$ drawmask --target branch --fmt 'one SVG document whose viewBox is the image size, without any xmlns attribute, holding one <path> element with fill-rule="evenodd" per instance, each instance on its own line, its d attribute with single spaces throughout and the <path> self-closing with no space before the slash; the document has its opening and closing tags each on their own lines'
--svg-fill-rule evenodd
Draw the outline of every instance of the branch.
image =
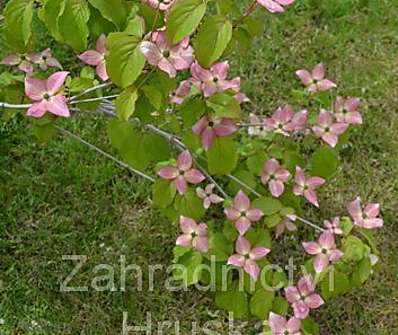
<svg viewBox="0 0 398 335">
<path fill-rule="evenodd" d="M 115 157 L 81 138 L 65 129 L 58 126 L 55 126 L 56 130 L 57 129 L 63 134 L 87 146 L 91 149 L 97 152 L 118 164 L 120 166 L 139 176 L 152 182 L 156 181 L 155 180 L 155 179 L 148 175 L 140 171 L 133 168 L 127 164 L 121 161 Z"/>
<path fill-rule="evenodd" d="M 106 96 L 102 97 L 90 98 L 91 99 L 76 100 L 70 101 L 69 104 L 74 104 L 87 103 L 92 102 L 101 101 L 105 99 L 111 99 L 116 98 L 120 95 L 119 94 L 115 94 L 115 95 Z"/>
<path fill-rule="evenodd" d="M 113 84 L 110 82 L 106 83 L 105 83 L 95 86 L 91 87 L 80 93 L 75 96 L 73 96 L 68 100 L 71 102 L 77 98 L 81 97 L 82 96 L 97 90 L 103 88 L 111 86 Z"/>
<path fill-rule="evenodd" d="M 0 103 L 0 109 L 24 109 L 29 108 L 33 105 L 29 104 L 14 104 L 4 103 Z"/>
</svg>

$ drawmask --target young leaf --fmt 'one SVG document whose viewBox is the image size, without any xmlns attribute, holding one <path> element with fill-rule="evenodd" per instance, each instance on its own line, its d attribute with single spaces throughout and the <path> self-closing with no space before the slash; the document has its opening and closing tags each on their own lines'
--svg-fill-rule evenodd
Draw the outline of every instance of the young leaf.
<svg viewBox="0 0 398 335">
<path fill-rule="evenodd" d="M 87 3 L 80 0 L 69 0 L 65 2 L 65 7 L 63 13 L 59 18 L 58 22 L 59 30 L 62 36 L 64 41 L 77 51 L 84 51 L 87 47 L 87 40 L 89 35 L 89 31 L 87 23 L 90 16 L 90 12 Z"/>
<path fill-rule="evenodd" d="M 314 153 L 312 157 L 311 164 L 311 175 L 318 176 L 327 179 L 333 177 L 337 170 L 339 163 L 338 156 L 336 152 L 327 146 L 322 146 L 317 149 Z"/>
<path fill-rule="evenodd" d="M 167 34 L 171 42 L 175 44 L 179 42 L 184 38 L 194 32 L 198 26 L 204 15 L 206 10 L 206 0 L 177 0 L 171 8 L 167 18 L 166 27 Z"/>
<path fill-rule="evenodd" d="M 274 292 L 265 290 L 264 288 L 260 288 L 254 293 L 250 300 L 250 310 L 251 314 L 255 316 L 261 320 L 267 319 L 269 311 L 270 311 L 272 307 L 275 294 Z"/>
<path fill-rule="evenodd" d="M 180 196 L 177 196 L 175 203 L 175 208 L 181 215 L 185 216 L 190 217 L 196 220 L 200 220 L 204 216 L 205 212 L 203 205 L 202 200 L 198 197 L 193 189 L 189 189 L 186 193 Z"/>
<path fill-rule="evenodd" d="M 321 289 L 323 298 L 327 300 L 338 296 L 344 294 L 350 290 L 351 286 L 349 280 L 346 274 L 338 271 L 334 268 L 332 272 L 328 274 L 321 284 Z"/>
<path fill-rule="evenodd" d="M 232 26 L 231 22 L 221 15 L 216 15 L 208 18 L 201 26 L 194 42 L 196 58 L 203 67 L 208 68 L 216 61 L 220 58 L 228 45 L 232 37 Z"/>
<path fill-rule="evenodd" d="M 238 160 L 238 156 L 236 146 L 232 138 L 230 137 L 220 137 L 215 140 L 211 148 L 207 151 L 208 164 L 209 172 L 212 174 L 216 174 L 223 175 L 228 174 L 234 170 L 236 166 Z"/>
<path fill-rule="evenodd" d="M 266 216 L 269 216 L 274 214 L 278 212 L 282 209 L 282 205 L 280 201 L 276 199 L 269 197 L 262 197 L 254 200 L 252 204 L 253 207 L 261 209 Z"/>
<path fill-rule="evenodd" d="M 371 274 L 372 268 L 371 262 L 369 257 L 365 257 L 358 263 L 357 268 L 353 273 L 351 277 L 351 282 L 354 286 L 358 287 L 362 285 L 369 278 Z"/>
<path fill-rule="evenodd" d="M 16 49 L 22 51 L 26 51 L 26 46 L 28 43 L 31 36 L 32 31 L 33 7 L 33 0 L 10 0 L 7 4 L 4 10 L 4 17 L 5 21 L 4 28 L 6 37 L 8 42 Z"/>
<path fill-rule="evenodd" d="M 239 118 L 241 111 L 240 105 L 236 99 L 232 96 L 226 93 L 217 93 L 210 97 L 207 101 L 207 105 L 214 110 L 216 116 L 220 117 L 233 118 Z"/>
<path fill-rule="evenodd" d="M 94 7 L 99 10 L 103 17 L 115 24 L 119 30 L 123 29 L 125 25 L 127 15 L 123 0 L 89 0 L 89 3 Z"/>
<path fill-rule="evenodd" d="M 166 208 L 167 207 L 173 202 L 176 192 L 176 190 L 175 183 L 168 180 L 162 179 L 157 179 L 153 186 L 153 198 L 154 204 L 162 208 Z"/>
<path fill-rule="evenodd" d="M 138 47 L 140 40 L 137 36 L 132 36 L 125 32 L 112 33 L 107 37 L 108 54 L 106 58 L 107 64 L 107 70 L 110 77 L 115 84 L 123 88 L 132 85 L 141 73 L 145 64 L 145 59 Z"/>
<path fill-rule="evenodd" d="M 129 118 L 134 112 L 135 108 L 135 104 L 138 97 L 136 89 L 133 87 L 131 87 L 124 90 L 115 101 L 116 109 L 117 114 L 120 119 L 127 121 Z"/>
<path fill-rule="evenodd" d="M 203 258 L 201 253 L 191 250 L 180 257 L 177 264 L 182 265 L 182 267 L 174 268 L 174 279 L 179 280 L 183 282 L 185 286 L 189 286 L 198 282 L 201 276 L 200 266 Z"/>
</svg>

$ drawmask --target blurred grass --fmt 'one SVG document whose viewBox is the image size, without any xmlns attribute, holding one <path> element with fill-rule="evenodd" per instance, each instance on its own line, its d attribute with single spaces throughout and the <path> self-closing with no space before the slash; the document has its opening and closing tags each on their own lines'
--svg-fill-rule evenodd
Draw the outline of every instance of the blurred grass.
<svg viewBox="0 0 398 335">
<path fill-rule="evenodd" d="M 99 292 L 59 293 L 60 282 L 73 267 L 72 262 L 62 261 L 62 254 L 88 254 L 88 261 L 72 284 L 90 286 L 95 265 L 102 263 L 112 264 L 119 270 L 120 254 L 126 255 L 126 264 L 134 263 L 146 267 L 150 264 L 170 265 L 176 228 L 150 208 L 149 185 L 69 139 L 60 137 L 48 146 L 37 144 L 27 123 L 18 118 L 0 126 L 0 320 L 0 334 L 117 334 L 121 333 L 122 311 L 128 311 L 130 322 L 144 323 L 146 311 L 151 311 L 154 320 L 182 320 L 182 334 L 189 334 L 191 321 L 219 320 L 219 333 L 227 334 L 223 313 L 217 312 L 210 294 L 194 291 L 173 293 L 163 289 L 167 275 L 164 270 L 155 272 L 155 290 L 138 292 L 131 279 L 126 292 Z M 344 150 L 343 165 L 335 179 L 322 192 L 321 210 L 310 212 L 309 216 L 314 220 L 344 213 L 344 202 L 358 194 L 365 198 L 382 203 L 385 226 L 377 235 L 382 257 L 378 270 L 364 287 L 328 304 L 316 313 L 322 327 L 321 334 L 388 335 L 398 334 L 398 229 L 396 215 L 398 203 L 398 3 L 393 0 L 301 0 L 283 16 L 267 16 L 265 32 L 256 42 L 249 55 L 235 57 L 233 61 L 244 79 L 244 89 L 252 99 L 255 112 L 268 113 L 291 98 L 291 90 L 300 86 L 293 73 L 297 68 L 310 68 L 320 60 L 327 65 L 328 76 L 338 82 L 340 91 L 348 95 L 362 97 L 365 102 L 363 108 L 365 123 L 352 137 L 350 146 Z M 65 126 L 106 150 L 110 150 L 105 135 L 105 121 L 83 114 L 71 121 L 65 122 Z M 64 47 L 55 51 L 64 62 L 73 61 L 73 55 Z M 244 327 L 244 334 L 252 334 L 251 327 Z"/>
</svg>

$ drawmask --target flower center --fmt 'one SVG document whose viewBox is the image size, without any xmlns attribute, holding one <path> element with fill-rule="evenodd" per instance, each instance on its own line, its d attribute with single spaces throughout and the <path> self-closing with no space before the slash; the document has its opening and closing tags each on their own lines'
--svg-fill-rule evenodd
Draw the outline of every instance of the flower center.
<svg viewBox="0 0 398 335">
<path fill-rule="evenodd" d="M 281 123 L 279 123 L 278 126 L 279 129 L 283 129 L 283 124 Z"/>
<path fill-rule="evenodd" d="M 330 127 L 325 127 L 324 131 L 326 132 L 330 132 Z"/>
<path fill-rule="evenodd" d="M 215 82 L 216 84 L 219 80 L 219 78 L 215 77 L 213 79 L 214 84 Z"/>
<path fill-rule="evenodd" d="M 214 126 L 214 122 L 213 121 L 209 121 L 208 124 L 209 127 L 213 127 Z"/>
<path fill-rule="evenodd" d="M 164 50 L 163 53 L 162 53 L 165 58 L 168 58 L 170 55 L 170 51 L 168 50 Z"/>
<path fill-rule="evenodd" d="M 49 100 L 51 96 L 47 93 L 46 92 L 43 96 L 43 99 L 48 100 Z"/>
</svg>

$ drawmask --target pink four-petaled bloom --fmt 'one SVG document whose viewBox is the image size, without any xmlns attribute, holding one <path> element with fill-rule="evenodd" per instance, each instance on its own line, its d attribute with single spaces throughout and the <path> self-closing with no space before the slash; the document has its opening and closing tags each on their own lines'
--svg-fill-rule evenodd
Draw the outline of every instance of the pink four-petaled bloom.
<svg viewBox="0 0 398 335">
<path fill-rule="evenodd" d="M 340 219 L 339 217 L 335 217 L 331 220 L 324 220 L 324 226 L 326 229 L 328 231 L 335 235 L 342 235 L 343 233 L 342 229 L 340 227 Z"/>
<path fill-rule="evenodd" d="M 162 11 L 166 11 L 174 4 L 175 0 L 144 0 L 144 2 L 148 3 L 152 8 L 161 10 Z"/>
<path fill-rule="evenodd" d="M 276 226 L 276 232 L 275 230 L 276 235 L 276 239 L 277 238 L 283 234 L 285 230 L 289 231 L 290 232 L 297 231 L 297 226 L 292 222 L 295 221 L 296 221 L 296 215 L 287 215 L 282 221 L 281 223 Z"/>
<path fill-rule="evenodd" d="M 360 105 L 360 98 L 349 98 L 345 99 L 341 97 L 337 97 L 334 108 L 335 116 L 337 121 L 342 123 L 353 124 L 362 124 L 362 117 L 358 109 Z"/>
<path fill-rule="evenodd" d="M 293 193 L 298 196 L 303 196 L 312 204 L 319 207 L 317 196 L 315 189 L 319 187 L 325 183 L 325 179 L 318 177 L 310 177 L 305 175 L 304 170 L 300 167 L 296 165 L 295 182 L 296 184 L 293 189 Z"/>
<path fill-rule="evenodd" d="M 38 65 L 41 69 L 41 70 L 46 71 L 49 67 L 53 67 L 57 68 L 62 69 L 62 65 L 59 62 L 52 54 L 51 49 L 48 48 L 40 52 L 29 55 L 29 58 L 33 63 Z"/>
<path fill-rule="evenodd" d="M 207 209 L 212 205 L 210 204 L 216 204 L 220 203 L 224 201 L 224 199 L 213 192 L 215 185 L 216 184 L 208 184 L 205 188 L 205 189 L 198 187 L 196 190 L 198 197 L 202 199 L 204 208 Z"/>
<path fill-rule="evenodd" d="M 320 236 L 318 242 L 303 242 L 303 246 L 306 252 L 311 255 L 316 255 L 314 262 L 314 268 L 316 273 L 320 273 L 327 269 L 330 263 L 336 262 L 338 260 L 343 256 L 343 252 L 337 249 L 335 241 L 334 234 L 328 231 L 324 231 Z"/>
<path fill-rule="evenodd" d="M 274 13 L 279 13 L 284 12 L 286 6 L 293 4 L 295 0 L 257 0 L 257 3 L 266 8 L 269 12 Z"/>
<path fill-rule="evenodd" d="M 233 207 L 228 208 L 224 210 L 227 219 L 235 222 L 235 226 L 238 231 L 240 235 L 244 235 L 248 230 L 253 222 L 256 222 L 260 220 L 264 214 L 260 209 L 252 208 L 250 200 L 243 191 L 239 191 L 234 198 L 234 202 Z"/>
<path fill-rule="evenodd" d="M 242 268 L 248 274 L 256 281 L 261 271 L 257 261 L 265 257 L 271 250 L 264 247 L 256 247 L 252 248 L 250 243 L 247 239 L 240 235 L 236 241 L 235 247 L 236 253 L 228 258 L 227 264 L 235 266 Z"/>
<path fill-rule="evenodd" d="M 183 234 L 178 237 L 176 241 L 176 245 L 181 246 L 187 247 L 191 247 L 196 250 L 204 253 L 208 251 L 209 247 L 208 240 L 207 225 L 203 223 L 197 224 L 192 218 L 181 216 L 180 219 L 180 228 Z"/>
<path fill-rule="evenodd" d="M 240 78 L 238 77 L 232 80 L 227 80 L 229 69 L 229 65 L 227 61 L 221 62 L 214 65 L 209 69 L 204 69 L 196 62 L 191 65 L 191 72 L 192 76 L 191 81 L 199 90 L 203 91 L 205 97 L 209 97 L 218 92 L 224 92 L 222 91 L 232 90 L 236 92 L 240 91 Z"/>
<path fill-rule="evenodd" d="M 236 131 L 236 127 L 234 123 L 231 119 L 227 118 L 222 118 L 212 117 L 208 115 L 204 115 L 192 128 L 192 131 L 201 137 L 202 146 L 206 151 L 209 150 L 212 145 L 217 137 L 224 137 L 232 135 Z"/>
<path fill-rule="evenodd" d="M 298 282 L 297 287 L 291 287 L 285 288 L 285 295 L 287 299 L 292 305 L 294 312 L 295 317 L 300 319 L 304 319 L 308 316 L 311 309 L 315 309 L 319 307 L 325 303 L 319 294 L 315 293 L 315 285 L 311 278 L 307 276 L 301 278 Z"/>
<path fill-rule="evenodd" d="M 175 181 L 176 189 L 180 194 L 184 194 L 187 190 L 189 184 L 198 184 L 202 182 L 206 177 L 199 171 L 191 167 L 193 163 L 192 158 L 190 151 L 186 150 L 179 154 L 177 161 L 177 167 L 170 166 L 162 168 L 158 171 L 158 174 L 161 178 Z"/>
<path fill-rule="evenodd" d="M 279 107 L 275 113 L 270 117 L 266 118 L 264 122 L 267 128 L 273 131 L 273 132 L 281 134 L 288 137 L 290 132 L 303 130 L 306 124 L 307 120 L 307 116 L 308 112 L 305 110 L 295 113 L 291 105 L 286 105 L 282 107 Z"/>
<path fill-rule="evenodd" d="M 106 46 L 106 37 L 102 34 L 98 39 L 96 43 L 96 50 L 89 50 L 85 52 L 78 56 L 80 60 L 89 65 L 97 67 L 96 68 L 97 75 L 104 81 L 107 81 L 109 78 L 106 68 L 106 63 L 105 56 L 107 51 Z"/>
<path fill-rule="evenodd" d="M 42 117 L 47 112 L 64 117 L 70 117 L 70 112 L 67 105 L 67 99 L 59 92 L 67 77 L 70 72 L 61 71 L 53 74 L 46 80 L 42 80 L 30 77 L 25 79 L 25 95 L 34 102 L 27 112 L 27 115 L 38 118 Z"/>
<path fill-rule="evenodd" d="M 316 136 L 320 138 L 329 145 L 334 148 L 338 141 L 338 137 L 344 133 L 347 129 L 349 125 L 346 123 L 334 122 L 332 114 L 327 111 L 322 109 L 317 119 L 317 123 L 312 129 Z"/>
<path fill-rule="evenodd" d="M 269 315 L 268 321 L 269 327 L 270 325 L 272 335 L 301 335 L 300 329 L 301 327 L 301 322 L 299 318 L 293 317 L 288 320 L 284 317 L 275 313 L 271 312 Z"/>
<path fill-rule="evenodd" d="M 163 31 L 158 31 L 151 34 L 151 40 L 141 42 L 140 49 L 149 63 L 163 71 L 173 78 L 177 75 L 177 71 L 185 70 L 189 68 L 194 60 L 193 49 L 189 43 L 189 37 L 184 38 L 182 41 L 175 45 L 172 45 L 167 39 L 166 33 Z"/>
<path fill-rule="evenodd" d="M 189 93 L 191 89 L 192 84 L 189 80 L 185 80 L 181 82 L 176 90 L 170 94 L 170 102 L 175 104 L 180 105 L 183 103 L 185 98 Z"/>
<path fill-rule="evenodd" d="M 29 56 L 16 54 L 12 54 L 5 57 L 5 58 L 1 60 L 0 64 L 10 66 L 18 66 L 18 69 L 30 75 L 33 73 L 33 66 L 30 59 L 29 60 Z"/>
<path fill-rule="evenodd" d="M 314 69 L 310 72 L 307 70 L 303 69 L 296 71 L 296 74 L 309 92 L 320 92 L 327 91 L 338 86 L 335 83 L 325 78 L 325 66 L 321 63 L 314 67 Z"/>
<path fill-rule="evenodd" d="M 266 162 L 261 175 L 261 180 L 264 185 L 268 184 L 269 190 L 274 197 L 280 197 L 284 191 L 284 183 L 288 181 L 290 174 L 288 170 L 284 169 L 276 159 L 271 159 Z"/>
<path fill-rule="evenodd" d="M 378 228 L 383 226 L 383 219 L 379 217 L 380 211 L 380 205 L 377 203 L 370 203 L 363 207 L 362 209 L 360 197 L 357 197 L 354 201 L 350 202 L 347 206 L 348 211 L 354 222 L 354 224 L 362 228 L 369 229 L 373 229 Z"/>
</svg>

